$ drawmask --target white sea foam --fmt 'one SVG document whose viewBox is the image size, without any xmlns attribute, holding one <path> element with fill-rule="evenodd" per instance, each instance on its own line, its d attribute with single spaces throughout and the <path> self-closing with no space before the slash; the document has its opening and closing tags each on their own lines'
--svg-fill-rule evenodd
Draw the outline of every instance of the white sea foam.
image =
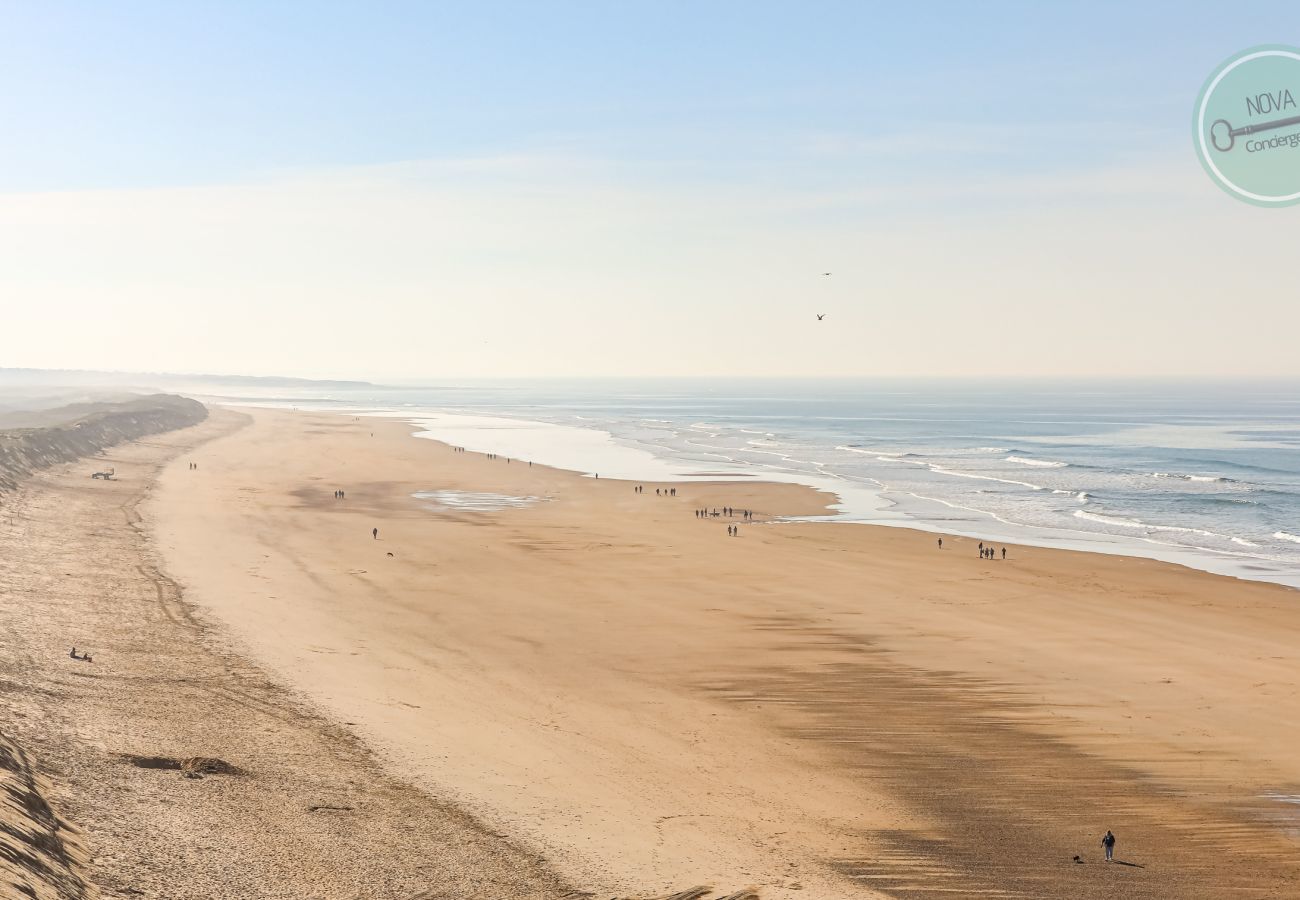
<svg viewBox="0 0 1300 900">
<path fill-rule="evenodd" d="M 1176 479 L 1194 482 L 1215 483 L 1229 483 L 1234 481 L 1234 479 L 1220 476 L 1209 476 L 1186 474 L 1159 472 L 1144 473 L 1146 477 L 1161 479 Z"/>
<path fill-rule="evenodd" d="M 957 471 L 936 465 L 930 465 L 931 471 L 941 474 L 973 479 L 984 480 L 1026 487 L 1035 491 L 1045 490 L 1044 486 L 1036 485 L 1031 483 L 985 475 Z"/>
<path fill-rule="evenodd" d="M 1077 510 L 1073 513 L 1074 517 L 1107 525 L 1129 529 L 1141 529 L 1145 534 L 1164 533 L 1173 533 L 1194 534 L 1215 539 L 1227 541 L 1243 546 L 1252 547 L 1259 546 L 1247 540 L 1227 534 L 1191 527 L 1150 524 L 1139 520 L 1081 510 Z M 1213 548 L 1200 548 L 1216 552 Z"/>
<path fill-rule="evenodd" d="M 916 458 L 918 454 L 908 452 L 883 450 L 840 445 L 835 447 L 836 450 L 871 456 L 878 462 L 899 463 L 921 466 L 928 465 L 923 459 Z"/>
<path fill-rule="evenodd" d="M 1127 528 L 1145 530 L 1150 527 L 1145 523 L 1135 520 L 1089 512 L 1082 510 L 1077 510 L 1073 513 L 1073 517 L 1102 524 Z"/>
<path fill-rule="evenodd" d="M 903 457 L 914 456 L 915 454 L 899 451 L 894 451 L 863 447 L 858 447 L 843 445 L 836 445 L 836 450 L 866 455 L 872 455 L 879 459 L 889 458 L 894 459 Z"/>
<path fill-rule="evenodd" d="M 1296 543 L 1300 543 L 1300 536 L 1282 531 L 1278 531 L 1273 534 L 1273 537 L 1277 539 Z"/>
<path fill-rule="evenodd" d="M 1062 461 L 1044 460 L 1033 459 L 1011 455 L 1004 458 L 1006 461 L 1013 462 L 1028 466 L 1046 468 L 1059 468 L 1066 467 L 1070 464 Z"/>
</svg>

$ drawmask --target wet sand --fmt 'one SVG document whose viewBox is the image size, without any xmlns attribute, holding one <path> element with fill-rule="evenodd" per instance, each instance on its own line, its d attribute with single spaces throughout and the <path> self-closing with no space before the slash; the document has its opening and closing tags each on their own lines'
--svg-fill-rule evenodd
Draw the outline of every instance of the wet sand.
<svg viewBox="0 0 1300 900">
<path fill-rule="evenodd" d="M 754 889 L 763 897 L 1287 897 L 1297 879 L 1294 806 L 1265 795 L 1300 793 L 1300 717 L 1296 717 L 1300 616 L 1296 592 L 1141 560 L 1010 546 L 1008 560 L 979 560 L 974 542 L 903 530 L 825 523 L 740 525 L 740 537 L 727 537 L 725 520 L 694 518 L 694 507 L 732 505 L 770 515 L 816 513 L 830 499 L 800 486 L 745 483 L 679 485 L 675 499 L 634 493 L 630 484 L 449 450 L 393 421 L 257 410 L 214 417 L 233 431 L 170 465 L 146 510 L 166 571 L 185 586 L 185 597 L 229 628 L 240 650 L 374 748 L 392 776 L 469 811 L 596 895 L 654 896 L 704 883 L 723 893 Z M 410 495 L 439 489 L 549 498 L 543 503 L 491 512 L 432 508 Z M 1117 864 L 1103 865 L 1098 840 L 1108 827 L 1118 834 Z"/>
</svg>

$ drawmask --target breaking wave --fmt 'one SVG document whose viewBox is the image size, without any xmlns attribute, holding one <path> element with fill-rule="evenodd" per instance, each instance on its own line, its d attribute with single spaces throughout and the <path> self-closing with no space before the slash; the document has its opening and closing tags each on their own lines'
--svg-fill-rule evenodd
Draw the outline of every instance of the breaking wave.
<svg viewBox="0 0 1300 900">
<path fill-rule="evenodd" d="M 1061 468 L 1066 467 L 1070 464 L 1062 461 L 1044 460 L 1039 460 L 1011 455 L 1004 458 L 1007 462 L 1013 462 L 1029 466 L 1045 468 Z"/>
</svg>

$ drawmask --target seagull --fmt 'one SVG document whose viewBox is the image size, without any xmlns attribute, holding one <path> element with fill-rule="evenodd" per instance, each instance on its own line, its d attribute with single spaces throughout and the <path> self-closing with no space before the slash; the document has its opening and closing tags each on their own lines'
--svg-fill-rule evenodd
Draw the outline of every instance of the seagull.
<svg viewBox="0 0 1300 900">
<path fill-rule="evenodd" d="M 823 320 L 826 314 L 816 314 L 817 316 L 817 320 L 819 321 Z"/>
<path fill-rule="evenodd" d="M 822 275 L 824 276 L 828 276 L 832 274 L 831 272 L 823 272 Z"/>
</svg>

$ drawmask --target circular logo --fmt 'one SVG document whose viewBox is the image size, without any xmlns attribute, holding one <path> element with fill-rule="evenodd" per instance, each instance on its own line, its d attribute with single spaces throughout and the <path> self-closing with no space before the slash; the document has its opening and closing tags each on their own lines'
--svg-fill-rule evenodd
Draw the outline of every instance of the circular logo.
<svg viewBox="0 0 1300 900">
<path fill-rule="evenodd" d="M 1194 137 L 1198 157 L 1209 175 L 1226 191 L 1241 200 L 1260 206 L 1284 206 L 1300 203 L 1300 49 L 1270 44 L 1243 51 L 1221 64 L 1201 88 L 1194 115 Z"/>
</svg>

